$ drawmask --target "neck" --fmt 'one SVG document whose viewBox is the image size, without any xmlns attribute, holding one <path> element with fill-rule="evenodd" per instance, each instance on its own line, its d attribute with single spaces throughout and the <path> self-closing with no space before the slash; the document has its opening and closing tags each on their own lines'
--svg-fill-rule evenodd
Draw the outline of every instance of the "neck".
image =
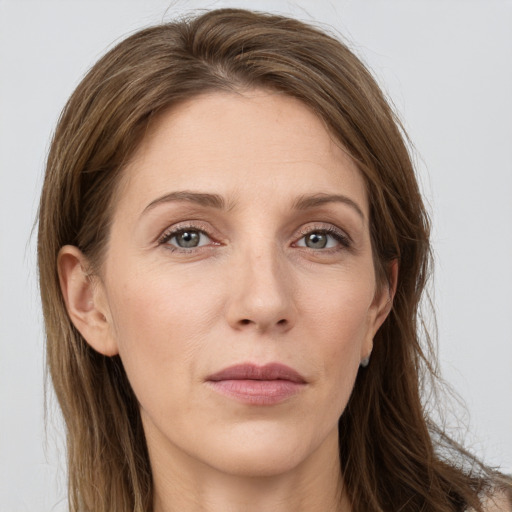
<svg viewBox="0 0 512 512">
<path fill-rule="evenodd" d="M 329 512 L 350 512 L 351 508 L 343 487 L 338 452 L 337 432 L 306 460 L 298 466 L 281 473 L 262 475 L 240 474 L 230 474 L 196 460 L 176 448 L 152 450 L 152 441 L 148 438 L 148 442 L 154 483 L 154 512 Z M 326 454 L 330 455 L 326 460 Z"/>
</svg>

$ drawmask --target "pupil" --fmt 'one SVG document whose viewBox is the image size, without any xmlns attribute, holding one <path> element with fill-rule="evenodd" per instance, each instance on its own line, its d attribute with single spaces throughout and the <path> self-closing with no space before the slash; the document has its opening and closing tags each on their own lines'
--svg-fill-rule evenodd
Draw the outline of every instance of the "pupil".
<svg viewBox="0 0 512 512">
<path fill-rule="evenodd" d="M 196 232 L 189 232 L 187 231 L 182 233 L 177 236 L 177 242 L 180 247 L 186 247 L 184 248 L 193 247 L 197 247 L 199 240 L 199 234 Z"/>
<path fill-rule="evenodd" d="M 327 239 L 326 235 L 317 233 L 312 233 L 307 237 L 306 241 L 306 245 L 311 248 L 324 248 L 327 244 Z"/>
</svg>

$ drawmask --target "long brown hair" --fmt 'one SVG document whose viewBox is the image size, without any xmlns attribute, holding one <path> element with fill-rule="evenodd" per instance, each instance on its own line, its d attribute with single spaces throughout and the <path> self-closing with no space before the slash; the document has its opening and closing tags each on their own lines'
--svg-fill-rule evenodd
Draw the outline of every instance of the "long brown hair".
<svg viewBox="0 0 512 512">
<path fill-rule="evenodd" d="M 71 511 L 148 511 L 152 509 L 152 475 L 138 405 L 118 356 L 106 357 L 94 351 L 74 327 L 67 314 L 59 285 L 56 257 L 63 244 L 77 245 L 97 269 L 107 247 L 114 192 L 124 165 L 139 144 L 152 117 L 175 104 L 212 90 L 239 91 L 259 86 L 298 98 L 316 112 L 356 161 L 365 180 L 371 207 L 371 237 L 377 276 L 386 281 L 390 261 L 398 260 L 400 269 L 393 309 L 376 336 L 370 366 L 359 373 L 351 399 L 339 422 L 340 458 L 345 485 L 354 511 L 464 511 L 468 505 L 480 510 L 479 493 L 486 491 L 490 473 L 427 419 L 421 399 L 422 383 L 436 372 L 429 338 L 421 344 L 418 308 L 430 270 L 429 224 L 400 124 L 366 67 L 342 42 L 318 29 L 293 19 L 235 9 L 223 9 L 142 30 L 114 47 L 86 75 L 63 110 L 50 150 L 39 212 L 38 256 L 40 285 L 47 338 L 47 359 L 52 381 L 66 422 L 69 478 L 69 502 Z M 447 446 L 456 457 L 454 464 L 441 455 Z"/>
</svg>

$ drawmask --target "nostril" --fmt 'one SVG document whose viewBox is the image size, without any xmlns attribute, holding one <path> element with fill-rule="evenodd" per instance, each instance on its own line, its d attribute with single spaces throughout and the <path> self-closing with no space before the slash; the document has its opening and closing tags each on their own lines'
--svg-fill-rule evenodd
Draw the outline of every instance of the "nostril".
<svg viewBox="0 0 512 512">
<path fill-rule="evenodd" d="M 239 322 L 243 325 L 247 325 L 251 323 L 252 322 L 248 319 L 244 319 Z"/>
<path fill-rule="evenodd" d="M 278 321 L 277 325 L 285 325 L 287 324 L 287 320 L 286 319 L 282 319 Z"/>
</svg>

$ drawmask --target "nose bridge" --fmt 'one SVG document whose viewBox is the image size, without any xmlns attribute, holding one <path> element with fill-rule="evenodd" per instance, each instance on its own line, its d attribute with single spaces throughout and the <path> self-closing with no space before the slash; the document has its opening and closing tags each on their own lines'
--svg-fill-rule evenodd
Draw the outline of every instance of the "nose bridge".
<svg viewBox="0 0 512 512">
<path fill-rule="evenodd" d="M 282 250 L 274 240 L 263 237 L 257 241 L 253 239 L 242 245 L 238 251 L 232 274 L 232 297 L 228 315 L 230 323 L 235 327 L 250 326 L 259 330 L 267 330 L 274 327 L 282 330 L 290 327 L 294 322 L 294 307 L 291 278 L 285 256 Z"/>
</svg>

